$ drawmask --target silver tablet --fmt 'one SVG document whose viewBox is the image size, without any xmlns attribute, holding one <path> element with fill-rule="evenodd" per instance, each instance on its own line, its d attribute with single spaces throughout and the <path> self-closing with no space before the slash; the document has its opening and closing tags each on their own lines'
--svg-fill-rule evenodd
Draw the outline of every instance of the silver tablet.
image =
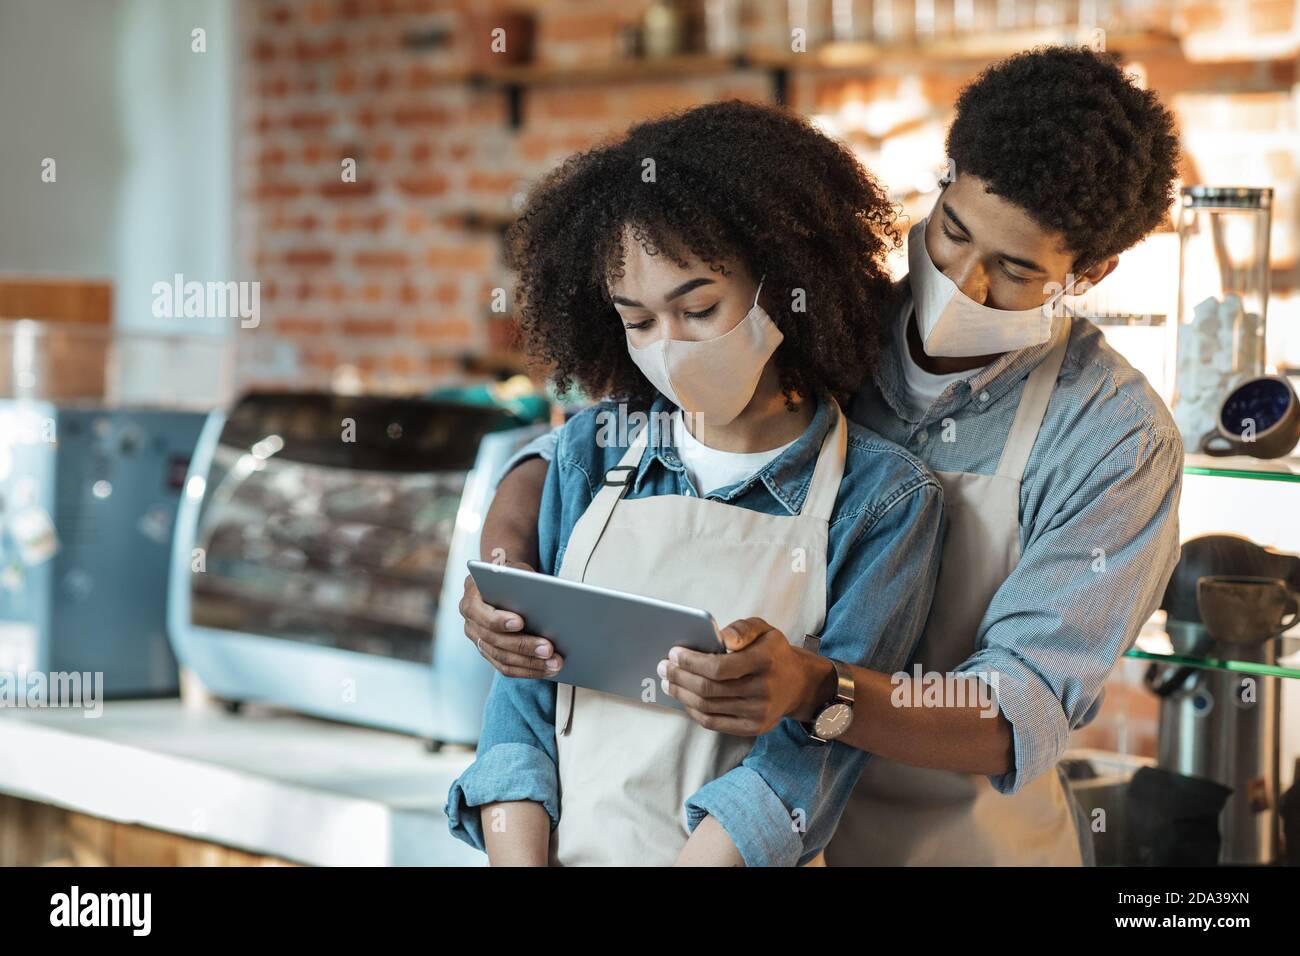
<svg viewBox="0 0 1300 956">
<path fill-rule="evenodd" d="M 655 669 L 674 645 L 716 654 L 724 651 L 716 623 L 709 612 L 637 595 L 471 559 L 467 566 L 486 604 L 519 614 L 525 621 L 524 631 L 550 640 L 565 662 L 553 679 L 578 686 L 682 710 L 681 704 L 663 691 Z"/>
</svg>

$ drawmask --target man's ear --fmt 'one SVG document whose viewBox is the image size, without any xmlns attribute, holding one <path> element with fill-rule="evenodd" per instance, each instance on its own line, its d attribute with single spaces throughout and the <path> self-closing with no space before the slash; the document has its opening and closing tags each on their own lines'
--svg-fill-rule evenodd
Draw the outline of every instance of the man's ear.
<svg viewBox="0 0 1300 956">
<path fill-rule="evenodd" d="M 1116 269 L 1120 260 L 1118 254 L 1101 261 L 1085 270 L 1076 277 L 1075 282 L 1070 294 L 1081 295 L 1099 283 Z"/>
</svg>

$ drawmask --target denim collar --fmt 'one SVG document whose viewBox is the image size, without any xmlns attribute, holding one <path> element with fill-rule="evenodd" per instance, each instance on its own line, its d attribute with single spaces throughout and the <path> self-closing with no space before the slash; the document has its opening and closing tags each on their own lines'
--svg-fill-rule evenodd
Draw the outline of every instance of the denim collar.
<svg viewBox="0 0 1300 956">
<path fill-rule="evenodd" d="M 825 439 L 834 424 L 834 407 L 823 396 L 811 398 L 817 405 L 813 420 L 793 444 L 752 476 L 736 484 L 704 495 L 707 499 L 730 502 L 760 483 L 792 515 L 799 514 L 810 488 L 815 463 Z M 672 443 L 671 430 L 655 426 L 650 432 L 647 450 L 651 453 L 642 455 L 632 485 L 633 492 L 639 492 L 651 469 L 657 464 L 677 474 L 682 482 L 686 480 L 686 470 Z M 667 423 L 678 406 L 660 394 L 651 406 L 649 423 Z"/>
<path fill-rule="evenodd" d="M 980 404 L 981 409 L 990 407 L 1042 362 L 1063 334 L 1068 336 L 1073 314 L 1062 307 L 1061 314 L 1054 321 L 1049 339 L 1043 343 L 1003 354 L 973 376 L 952 383 L 921 420 L 917 420 L 904 399 L 903 372 L 895 338 L 900 332 L 902 316 L 890 326 L 877 372 L 877 382 L 881 395 L 899 418 L 918 428 L 956 412 L 971 402 L 974 396 L 988 395 Z M 910 321 L 913 307 L 912 296 L 904 278 L 899 307 Z"/>
</svg>

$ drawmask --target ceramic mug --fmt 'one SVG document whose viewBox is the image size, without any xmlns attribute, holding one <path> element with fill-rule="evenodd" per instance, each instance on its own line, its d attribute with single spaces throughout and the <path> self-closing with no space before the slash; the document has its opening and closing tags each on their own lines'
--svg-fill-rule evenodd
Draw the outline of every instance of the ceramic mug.
<svg viewBox="0 0 1300 956">
<path fill-rule="evenodd" d="M 1205 434 L 1200 441 L 1200 451 L 1211 456 L 1246 455 L 1262 459 L 1283 457 L 1292 451 L 1300 440 L 1300 402 L 1288 379 L 1283 376 L 1260 376 L 1246 381 L 1235 387 L 1220 405 L 1216 427 Z"/>
<path fill-rule="evenodd" d="M 1300 614 L 1300 594 L 1289 588 L 1285 581 L 1274 578 L 1232 575 L 1214 575 L 1200 578 L 1197 583 L 1197 600 L 1199 613 L 1206 629 L 1213 641 L 1238 645 L 1260 645 L 1281 634 L 1296 624 Z"/>
</svg>

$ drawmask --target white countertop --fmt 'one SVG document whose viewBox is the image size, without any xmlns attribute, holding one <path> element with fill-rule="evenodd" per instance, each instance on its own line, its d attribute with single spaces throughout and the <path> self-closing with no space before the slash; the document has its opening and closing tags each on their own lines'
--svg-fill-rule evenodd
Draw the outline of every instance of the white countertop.
<svg viewBox="0 0 1300 956">
<path fill-rule="evenodd" d="M 430 754 L 420 738 L 357 727 L 249 705 L 235 716 L 214 704 L 182 704 L 181 700 L 104 702 L 101 716 L 89 719 L 83 710 L 0 708 L 0 792 L 124 823 L 133 823 L 259 853 L 316 865 L 483 865 L 485 857 L 449 835 L 443 808 L 449 786 L 474 757 L 463 747 Z"/>
</svg>

